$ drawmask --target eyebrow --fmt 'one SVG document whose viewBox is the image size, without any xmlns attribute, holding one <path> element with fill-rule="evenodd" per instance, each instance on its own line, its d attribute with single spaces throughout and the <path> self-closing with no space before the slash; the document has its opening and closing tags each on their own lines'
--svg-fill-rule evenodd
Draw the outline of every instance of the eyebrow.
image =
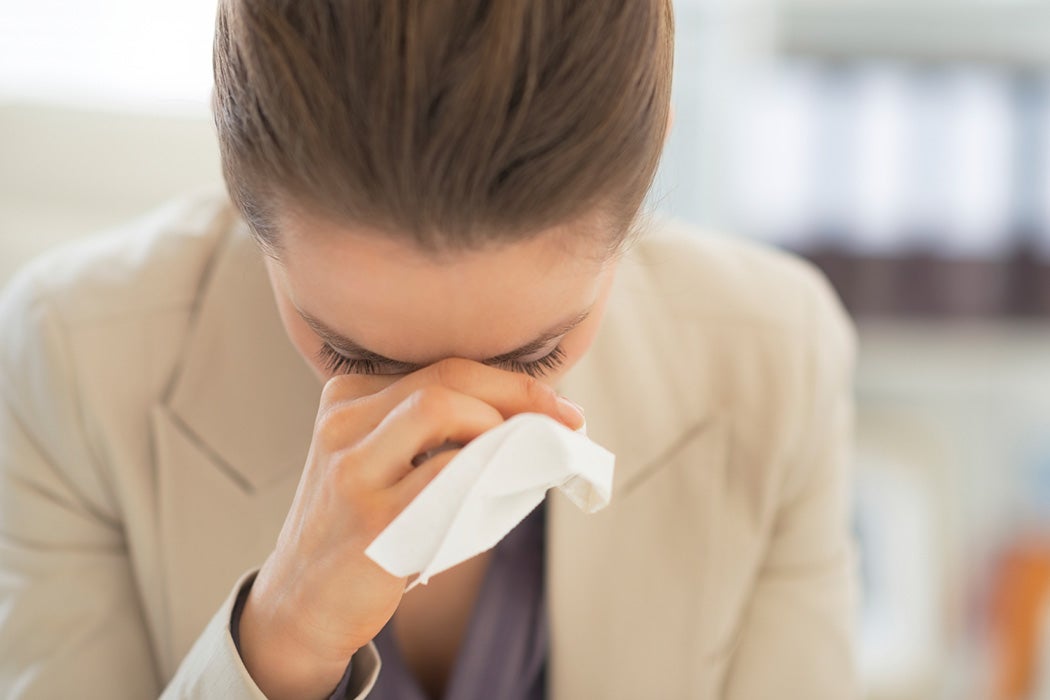
<svg viewBox="0 0 1050 700">
<path fill-rule="evenodd" d="M 395 366 L 409 373 L 427 365 L 392 359 L 374 352 L 335 331 L 296 305 L 296 310 L 305 323 L 324 341 L 341 353 L 361 360 L 389 366 Z M 570 332 L 588 318 L 593 309 L 592 305 L 533 340 L 509 352 L 481 361 L 484 364 L 496 365 L 519 360 L 538 351 L 551 341 Z"/>
</svg>

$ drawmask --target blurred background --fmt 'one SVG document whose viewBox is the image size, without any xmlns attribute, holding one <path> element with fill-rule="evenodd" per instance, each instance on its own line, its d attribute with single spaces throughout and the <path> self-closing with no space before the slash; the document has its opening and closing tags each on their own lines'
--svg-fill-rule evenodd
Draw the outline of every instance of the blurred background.
<svg viewBox="0 0 1050 700">
<path fill-rule="evenodd" d="M 827 273 L 858 322 L 862 345 L 857 381 L 859 408 L 855 526 L 862 550 L 865 589 L 858 650 L 868 699 L 1050 699 L 1050 288 L 1050 0 L 677 0 L 676 122 L 650 203 L 654 209 L 704 227 L 756 238 L 807 256 Z M 52 245 L 121 224 L 179 194 L 222 186 L 207 105 L 214 0 L 36 0 L 31 3 L 0 0 L 0 285 L 26 259 Z"/>
</svg>

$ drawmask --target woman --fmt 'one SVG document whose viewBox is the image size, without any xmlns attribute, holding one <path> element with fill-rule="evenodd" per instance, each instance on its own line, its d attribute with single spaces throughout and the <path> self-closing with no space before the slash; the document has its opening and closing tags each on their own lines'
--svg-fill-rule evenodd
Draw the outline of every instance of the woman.
<svg viewBox="0 0 1050 700">
<path fill-rule="evenodd" d="M 682 234 L 638 215 L 658 161 L 668 122 L 672 43 L 669 1 L 253 2 L 220 2 L 215 47 L 215 116 L 231 206 L 222 198 L 173 207 L 118 234 L 51 255 L 19 276 L 0 305 L 0 682 L 5 697 L 194 698 L 849 698 L 854 692 L 850 645 L 853 566 L 847 528 L 845 479 L 852 335 L 843 314 L 820 278 L 796 260 L 740 242 Z M 456 453 L 413 459 L 447 443 L 462 445 L 514 414 L 542 412 L 588 434 L 617 455 L 613 502 L 601 513 L 587 517 L 556 496 L 494 548 L 411 591 L 364 556 L 365 547 Z"/>
</svg>

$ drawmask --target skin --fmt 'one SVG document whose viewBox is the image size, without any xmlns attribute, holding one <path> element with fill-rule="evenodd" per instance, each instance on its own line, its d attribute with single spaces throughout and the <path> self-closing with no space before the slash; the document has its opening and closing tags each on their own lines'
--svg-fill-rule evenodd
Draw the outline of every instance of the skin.
<svg viewBox="0 0 1050 700">
<path fill-rule="evenodd" d="M 373 638 L 397 610 L 393 628 L 409 665 L 432 696 L 443 690 L 489 559 L 484 554 L 449 570 L 405 595 L 406 580 L 387 574 L 363 554 L 369 543 L 456 454 L 453 448 L 412 466 L 413 458 L 443 445 L 462 445 L 516 413 L 543 412 L 574 429 L 583 424 L 582 410 L 556 396 L 557 381 L 586 353 L 598 331 L 615 274 L 616 258 L 607 254 L 598 217 L 585 218 L 502 247 L 435 257 L 408 242 L 372 231 L 337 226 L 300 215 L 283 217 L 280 254 L 266 260 L 275 298 L 288 338 L 324 385 L 310 452 L 289 514 L 274 549 L 262 567 L 248 595 L 240 626 L 242 658 L 256 683 L 269 698 L 324 698 L 335 688 L 351 655 Z M 335 374 L 317 354 L 325 342 L 299 311 L 377 354 L 416 366 L 369 367 L 384 374 Z M 586 320 L 521 360 L 532 362 L 560 346 L 565 356 L 559 367 L 533 376 L 522 367 L 495 366 L 489 360 L 509 352 L 586 311 Z"/>
</svg>

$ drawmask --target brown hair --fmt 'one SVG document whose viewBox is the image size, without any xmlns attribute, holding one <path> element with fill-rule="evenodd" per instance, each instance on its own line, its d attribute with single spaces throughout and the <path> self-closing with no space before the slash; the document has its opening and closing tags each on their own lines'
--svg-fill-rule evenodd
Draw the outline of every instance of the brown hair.
<svg viewBox="0 0 1050 700">
<path fill-rule="evenodd" d="M 655 173 L 667 125 L 673 54 L 673 21 L 669 0 L 220 0 L 214 47 L 215 89 L 213 103 L 224 176 L 231 197 L 265 248 L 279 250 L 276 211 L 305 211 L 334 223 L 355 224 L 408 236 L 426 249 L 461 249 L 520 238 L 598 210 L 621 232 L 626 232 L 637 215 Z"/>
</svg>

